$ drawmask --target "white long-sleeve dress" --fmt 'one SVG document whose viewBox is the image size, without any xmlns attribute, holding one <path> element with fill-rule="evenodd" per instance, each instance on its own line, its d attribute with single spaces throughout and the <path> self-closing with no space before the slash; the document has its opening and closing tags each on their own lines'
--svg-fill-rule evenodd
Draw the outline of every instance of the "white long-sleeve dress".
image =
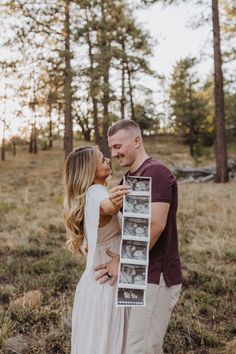
<svg viewBox="0 0 236 354">
<path fill-rule="evenodd" d="M 107 248 L 118 254 L 120 250 L 121 234 L 121 229 L 118 215 L 113 216 L 106 226 L 99 228 L 99 214 L 100 202 L 109 196 L 106 187 L 97 184 L 91 186 L 86 193 L 85 214 L 84 224 L 85 234 L 88 245 L 88 253 L 87 257 L 86 268 L 77 286 L 75 296 L 72 317 L 72 331 L 71 354 L 123 354 L 125 350 L 125 346 L 127 329 L 129 312 L 127 308 L 116 307 L 115 303 L 116 289 L 116 285 L 112 286 L 107 282 L 101 284 L 95 280 L 95 273 L 93 270 L 93 266 L 104 263 L 111 258 L 106 254 Z"/>
</svg>

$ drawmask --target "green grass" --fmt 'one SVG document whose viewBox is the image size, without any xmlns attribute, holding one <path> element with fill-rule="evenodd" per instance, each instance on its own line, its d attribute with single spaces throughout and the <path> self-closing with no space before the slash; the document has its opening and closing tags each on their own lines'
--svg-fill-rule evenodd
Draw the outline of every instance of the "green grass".
<svg viewBox="0 0 236 354">
<path fill-rule="evenodd" d="M 10 354 L 8 347 L 12 346 L 21 354 L 68 354 L 70 350 L 71 312 L 75 288 L 84 268 L 85 258 L 74 258 L 66 249 L 65 244 L 66 238 L 63 223 L 63 186 L 62 181 L 63 153 L 59 144 L 52 151 L 40 151 L 37 156 L 29 155 L 25 149 L 18 151 L 16 158 L 7 155 L 8 161 L 0 164 L 1 175 L 0 204 L 0 240 L 1 244 L 0 255 L 0 351 L 4 354 Z M 180 184 L 179 189 L 179 200 L 178 223 L 181 255 L 184 274 L 183 288 L 180 300 L 173 314 L 165 341 L 165 354 L 203 354 L 207 353 L 222 354 L 235 354 L 236 344 L 234 340 L 236 334 L 235 285 L 236 244 L 235 237 L 236 223 L 235 214 L 236 182 L 231 182 L 226 185 L 212 184 Z M 212 149 L 207 148 L 197 162 L 189 156 L 187 147 L 174 138 L 162 136 L 158 138 L 149 138 L 145 140 L 149 153 L 161 160 L 170 167 L 174 164 L 180 166 L 199 164 L 205 166 L 214 164 Z M 23 306 L 18 302 L 26 292 L 36 290 L 42 295 L 42 302 L 34 308 Z M 124 172 L 114 163 L 114 176 L 111 184 L 115 183 Z M 76 145 L 83 145 L 80 140 Z"/>
</svg>

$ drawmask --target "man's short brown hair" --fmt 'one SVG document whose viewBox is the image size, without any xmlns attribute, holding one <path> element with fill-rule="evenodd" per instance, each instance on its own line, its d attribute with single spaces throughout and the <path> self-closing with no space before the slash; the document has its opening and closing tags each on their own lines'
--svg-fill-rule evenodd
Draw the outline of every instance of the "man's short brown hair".
<svg viewBox="0 0 236 354">
<path fill-rule="evenodd" d="M 108 130 L 108 136 L 112 136 L 116 134 L 119 130 L 131 130 L 135 129 L 137 132 L 137 129 L 140 133 L 141 135 L 141 131 L 139 126 L 135 121 L 127 119 L 122 119 L 111 126 Z"/>
</svg>

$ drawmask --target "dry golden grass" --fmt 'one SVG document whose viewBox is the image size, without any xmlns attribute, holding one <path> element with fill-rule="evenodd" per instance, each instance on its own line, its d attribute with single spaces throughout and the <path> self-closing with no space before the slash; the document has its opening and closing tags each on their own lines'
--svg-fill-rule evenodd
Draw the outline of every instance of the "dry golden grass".
<svg viewBox="0 0 236 354">
<path fill-rule="evenodd" d="M 8 155 L 6 163 L 0 163 L 1 186 L 0 191 L 0 261 L 2 266 L 0 270 L 1 283 L 0 290 L 0 348 L 4 354 L 9 353 L 9 347 L 17 348 L 19 353 L 28 354 L 65 354 L 70 352 L 70 320 L 74 291 L 84 265 L 84 259 L 77 260 L 70 255 L 65 246 L 65 234 L 62 215 L 63 191 L 62 177 L 63 157 L 62 148 L 58 145 L 51 151 L 40 151 L 37 156 L 29 155 L 24 148 L 20 150 L 15 158 Z M 165 343 L 165 352 L 171 354 L 202 354 L 206 353 L 223 354 L 235 353 L 236 315 L 235 308 L 236 220 L 235 216 L 236 182 L 231 182 L 225 185 L 211 183 L 205 184 L 180 184 L 179 189 L 179 203 L 178 220 L 181 254 L 185 279 L 181 299 L 173 315 Z M 160 137 L 145 140 L 148 151 L 171 167 L 172 163 L 178 166 L 199 164 L 204 165 L 213 164 L 211 149 L 196 162 L 189 157 L 188 148 L 172 138 Z M 30 291 L 36 291 L 40 298 L 34 309 L 26 305 L 31 303 Z M 123 172 L 114 164 L 115 175 L 112 183 L 116 182 Z M 84 144 L 78 141 L 77 145 Z"/>
</svg>

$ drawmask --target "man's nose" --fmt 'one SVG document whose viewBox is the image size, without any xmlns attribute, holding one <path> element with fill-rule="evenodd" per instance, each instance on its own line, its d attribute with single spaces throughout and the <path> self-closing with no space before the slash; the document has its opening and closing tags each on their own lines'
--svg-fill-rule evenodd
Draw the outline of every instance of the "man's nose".
<svg viewBox="0 0 236 354">
<path fill-rule="evenodd" d="M 111 155 L 113 158 L 117 156 L 118 154 L 118 153 L 116 150 L 112 150 L 111 153 Z"/>
</svg>

